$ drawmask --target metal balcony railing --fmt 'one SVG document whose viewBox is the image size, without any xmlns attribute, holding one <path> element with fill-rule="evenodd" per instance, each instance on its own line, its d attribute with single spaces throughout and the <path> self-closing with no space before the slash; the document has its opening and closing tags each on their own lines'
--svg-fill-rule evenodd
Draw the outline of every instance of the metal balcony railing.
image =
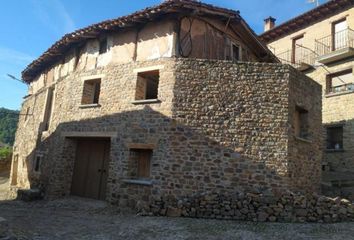
<svg viewBox="0 0 354 240">
<path fill-rule="evenodd" d="M 289 64 L 296 68 L 300 68 L 304 65 L 314 65 L 315 61 L 315 53 L 311 50 L 305 47 L 298 45 L 292 50 L 288 50 L 284 52 L 277 54 L 276 55 L 281 62 L 285 64 Z"/>
<path fill-rule="evenodd" d="M 353 91 L 354 89 L 354 83 L 347 83 L 349 84 L 344 84 L 339 86 L 331 87 L 328 89 L 327 88 L 327 93 L 336 93 L 348 91 Z"/>
<path fill-rule="evenodd" d="M 342 49 L 350 47 L 354 47 L 354 32 L 352 29 L 348 28 L 348 29 L 343 30 L 334 34 L 315 40 L 315 49 L 316 55 L 320 56 Z"/>
</svg>

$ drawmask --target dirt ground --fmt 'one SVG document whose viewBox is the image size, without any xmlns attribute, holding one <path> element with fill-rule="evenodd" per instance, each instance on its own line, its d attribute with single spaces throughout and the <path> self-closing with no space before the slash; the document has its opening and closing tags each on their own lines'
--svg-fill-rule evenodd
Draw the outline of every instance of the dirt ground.
<svg viewBox="0 0 354 240">
<path fill-rule="evenodd" d="M 41 201 L 29 203 L 17 201 L 0 201 L 0 239 L 25 239 L 44 240 L 96 239 L 103 240 L 107 239 L 142 240 L 171 239 L 175 240 L 184 239 L 198 240 L 221 239 L 219 240 L 236 239 L 254 240 L 321 239 L 341 239 L 354 239 L 354 223 L 326 224 L 290 224 L 268 223 L 256 223 L 229 221 L 198 219 L 174 218 L 141 217 L 131 213 L 123 212 L 116 208 L 111 206 L 104 202 L 72 197 L 53 201 Z M 0 177 L 0 182 L 7 182 Z"/>
</svg>

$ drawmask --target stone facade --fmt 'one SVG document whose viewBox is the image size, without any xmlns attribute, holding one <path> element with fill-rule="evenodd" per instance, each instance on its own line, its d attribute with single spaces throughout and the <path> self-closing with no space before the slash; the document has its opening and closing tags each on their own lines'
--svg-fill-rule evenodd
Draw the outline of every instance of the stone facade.
<svg viewBox="0 0 354 240">
<path fill-rule="evenodd" d="M 150 202 L 156 196 L 170 196 L 176 198 L 184 195 L 215 190 L 229 192 L 238 190 L 307 191 L 318 191 L 320 179 L 321 139 L 321 110 L 320 86 L 292 68 L 279 64 L 255 63 L 235 63 L 227 61 L 170 58 L 150 61 L 138 62 L 98 68 L 92 71 L 79 71 L 64 78 L 55 83 L 53 114 L 48 131 L 40 132 L 47 92 L 47 88 L 26 99 L 22 107 L 23 112 L 30 108 L 30 116 L 21 116 L 15 144 L 15 154 L 19 155 L 19 170 L 17 176 L 17 187 L 35 187 L 42 186 L 48 196 L 56 197 L 69 195 L 74 164 L 77 140 L 81 137 L 105 137 L 110 139 L 110 156 L 106 199 L 111 203 L 133 206 L 142 202 Z M 137 77 L 136 69 L 158 68 L 160 72 L 160 80 L 157 103 L 134 104 L 135 88 Z M 153 151 L 151 167 L 151 177 L 149 181 L 137 182 L 131 181 L 129 149 L 137 145 L 150 147 Z M 88 76 L 95 78 L 101 75 L 101 87 L 100 104 L 82 108 L 81 103 L 84 81 Z M 310 136 L 309 140 L 296 138 L 294 132 L 294 113 L 297 105 L 307 109 L 311 120 L 309 128 Z M 36 157 L 41 155 L 41 171 L 34 172 L 34 166 Z"/>
<path fill-rule="evenodd" d="M 345 82 L 354 84 L 354 67 L 353 52 L 348 54 L 345 50 L 353 48 L 354 33 L 352 29 L 354 28 L 354 6 L 352 2 L 347 1 L 336 0 L 327 3 L 312 11 L 316 12 L 337 2 L 343 7 L 337 6 L 337 10 L 332 10 L 330 14 L 318 13 L 322 16 L 316 21 L 310 21 L 306 24 L 278 37 L 267 38 L 277 31 L 276 29 L 265 32 L 261 37 L 267 40 L 268 46 L 283 63 L 291 64 L 300 69 L 308 76 L 317 82 L 322 85 L 322 98 L 323 106 L 322 110 L 324 143 L 323 141 L 324 157 L 322 162 L 323 168 L 323 189 L 324 193 L 334 196 L 340 195 L 346 197 L 354 198 L 354 106 L 354 93 L 350 86 L 347 90 L 334 93 L 330 93 L 328 78 L 332 75 L 345 71 L 351 72 L 351 79 Z M 327 128 L 340 127 L 343 129 L 342 143 L 339 149 L 328 149 L 326 140 L 331 141 L 331 137 L 327 132 Z M 333 34 L 334 24 L 341 21 L 346 22 L 348 28 Z M 300 46 L 296 47 L 297 54 L 294 58 L 294 39 L 301 39 Z M 332 38 L 340 46 L 340 49 L 333 49 L 332 42 Z"/>
<path fill-rule="evenodd" d="M 47 198 L 66 196 L 70 194 L 106 200 L 113 204 L 146 209 L 156 204 L 156 199 L 169 199 L 166 203 L 210 192 L 231 195 L 239 191 L 281 193 L 288 191 L 304 192 L 319 192 L 320 184 L 322 143 L 321 86 L 290 66 L 280 64 L 249 30 L 237 12 L 216 8 L 194 1 L 172 0 L 133 16 L 130 24 L 138 24 L 134 21 L 141 16 L 150 16 L 146 24 L 107 33 L 106 29 L 117 23 L 108 22 L 81 30 L 64 38 L 25 70 L 23 76 L 30 84 L 29 94 L 24 101 L 16 137 L 11 175 L 11 189 L 42 189 Z M 62 61 L 55 61 L 49 57 L 61 48 L 65 48 Z M 103 35 L 87 40 L 88 34 L 94 34 L 106 24 Z M 83 33 L 81 46 L 70 49 L 70 41 L 77 41 Z M 107 48 L 102 50 L 101 41 L 106 41 Z M 163 12 L 165 20 L 154 14 Z M 194 10 L 191 16 L 185 8 Z M 26 191 L 20 191 L 22 196 L 26 196 Z M 176 17 L 176 9 L 181 10 Z"/>
</svg>

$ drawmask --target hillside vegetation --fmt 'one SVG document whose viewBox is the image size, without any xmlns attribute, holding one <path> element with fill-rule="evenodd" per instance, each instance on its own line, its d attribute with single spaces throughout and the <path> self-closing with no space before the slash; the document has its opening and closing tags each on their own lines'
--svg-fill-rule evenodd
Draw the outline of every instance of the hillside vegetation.
<svg viewBox="0 0 354 240">
<path fill-rule="evenodd" d="M 19 112 L 17 111 L 7 109 L 3 108 L 0 108 L 0 147 L 0 149 L 3 144 L 2 143 L 12 146 L 14 142 L 16 129 L 17 127 L 19 116 Z"/>
</svg>

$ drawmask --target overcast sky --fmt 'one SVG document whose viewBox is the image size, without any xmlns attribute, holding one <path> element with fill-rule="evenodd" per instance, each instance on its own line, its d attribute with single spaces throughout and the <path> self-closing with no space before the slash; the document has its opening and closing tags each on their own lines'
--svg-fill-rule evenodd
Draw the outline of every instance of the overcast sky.
<svg viewBox="0 0 354 240">
<path fill-rule="evenodd" d="M 64 34 L 100 21 L 117 17 L 122 16 L 149 6 L 159 4 L 162 0 L 9 0 L 2 2 L 0 17 L 0 90 L 0 107 L 4 107 L 12 109 L 20 109 L 22 97 L 26 95 L 27 89 L 25 85 L 10 79 L 6 76 L 7 72 L 20 78 L 22 70 L 33 60 L 39 56 L 46 50 L 56 41 L 60 39 Z M 272 16 L 276 18 L 278 24 L 311 9 L 316 5 L 307 3 L 308 0 L 203 0 L 203 2 L 240 11 L 242 16 L 257 33 L 263 32 L 263 20 L 268 16 Z"/>
</svg>

